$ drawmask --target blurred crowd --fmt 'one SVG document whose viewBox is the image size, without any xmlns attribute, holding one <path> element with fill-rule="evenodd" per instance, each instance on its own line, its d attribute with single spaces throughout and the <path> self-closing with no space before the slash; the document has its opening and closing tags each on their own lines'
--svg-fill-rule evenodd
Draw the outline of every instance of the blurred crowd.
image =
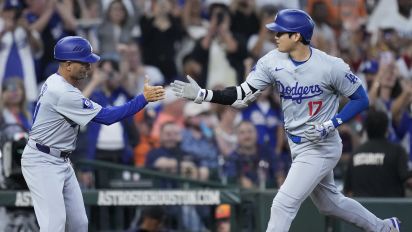
<svg viewBox="0 0 412 232">
<path fill-rule="evenodd" d="M 101 60 L 82 88 L 83 94 L 103 106 L 118 106 L 142 92 L 145 77 L 153 84 L 166 86 L 166 99 L 159 104 L 152 103 L 135 116 L 109 126 L 91 122 L 81 133 L 73 160 L 83 158 L 137 166 L 204 181 L 210 180 L 251 189 L 277 188 L 282 184 L 291 163 L 287 141 L 282 126 L 282 115 L 276 86 L 267 90 L 248 108 L 240 111 L 233 108 L 204 103 L 200 105 L 176 98 L 167 86 L 176 79 L 185 80 L 185 75 L 191 75 L 203 88 L 218 89 L 242 83 L 258 59 L 274 47 L 274 36 L 264 25 L 272 21 L 277 11 L 284 8 L 299 8 L 308 11 L 316 23 L 312 46 L 345 60 L 362 82 L 369 95 L 370 111 L 358 116 L 351 122 L 339 128 L 344 146 L 341 161 L 335 171 L 335 175 L 343 191 L 354 196 L 405 196 L 405 187 L 412 186 L 410 169 L 412 159 L 412 0 L 169 0 L 0 0 L 2 6 L 0 14 L 0 37 L 1 125 L 18 125 L 23 133 L 31 127 L 31 118 L 39 88 L 46 78 L 57 71 L 57 64 L 53 57 L 53 45 L 64 36 L 79 35 L 88 39 Z M 111 188 L 112 173 L 79 170 L 79 180 L 83 188 Z M 162 187 L 173 188 L 176 182 L 161 182 Z M 198 209 L 188 209 L 197 211 L 200 218 L 205 213 Z M 120 175 L 124 179 L 132 179 L 136 176 Z"/>
</svg>

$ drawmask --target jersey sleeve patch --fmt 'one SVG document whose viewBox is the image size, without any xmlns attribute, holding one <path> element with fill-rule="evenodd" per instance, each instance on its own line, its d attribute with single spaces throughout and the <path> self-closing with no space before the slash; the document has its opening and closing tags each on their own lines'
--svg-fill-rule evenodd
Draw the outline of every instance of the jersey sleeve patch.
<svg viewBox="0 0 412 232">
<path fill-rule="evenodd" d="M 86 98 L 82 98 L 83 106 L 84 109 L 94 109 L 93 103 L 88 99 Z"/>
<path fill-rule="evenodd" d="M 346 73 L 345 78 L 349 80 L 350 82 L 350 83 L 354 84 L 358 82 L 358 77 L 357 77 L 352 73 Z"/>
</svg>

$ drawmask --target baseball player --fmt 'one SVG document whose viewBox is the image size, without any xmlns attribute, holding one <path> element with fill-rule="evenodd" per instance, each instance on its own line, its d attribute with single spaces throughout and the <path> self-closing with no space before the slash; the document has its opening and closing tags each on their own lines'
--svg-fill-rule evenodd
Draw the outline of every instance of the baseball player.
<svg viewBox="0 0 412 232">
<path fill-rule="evenodd" d="M 54 48 L 54 57 L 59 63 L 58 72 L 50 76 L 42 86 L 33 117 L 33 125 L 29 134 L 29 139 L 23 153 L 21 162 L 23 175 L 31 193 L 36 216 L 42 232 L 62 232 L 66 231 L 81 232 L 88 230 L 88 222 L 80 188 L 69 159 L 70 153 L 75 149 L 76 139 L 80 126 L 84 126 L 91 121 L 108 125 L 133 115 L 144 107 L 149 102 L 164 99 L 164 89 L 160 86 L 150 86 L 146 83 L 143 93 L 121 106 L 104 108 L 84 97 L 77 86 L 82 79 L 87 78 L 91 69 L 91 64 L 99 61 L 100 57 L 92 52 L 92 47 L 88 41 L 78 36 L 68 36 L 58 41 Z"/>
<path fill-rule="evenodd" d="M 276 85 L 281 98 L 284 117 L 284 126 L 287 134 L 293 160 L 289 173 L 284 183 L 280 188 L 272 203 L 270 219 L 267 228 L 267 232 L 284 232 L 289 230 L 292 221 L 296 215 L 301 203 L 309 196 L 321 213 L 338 217 L 356 225 L 366 231 L 380 232 L 399 231 L 399 222 L 397 218 L 379 219 L 357 202 L 342 195 L 335 186 L 333 176 L 333 169 L 339 160 L 342 149 L 342 143 L 336 128 L 350 119 L 368 107 L 368 99 L 359 79 L 350 71 L 349 66 L 340 59 L 329 55 L 309 45 L 313 33 L 314 23 L 310 16 L 303 11 L 294 9 L 286 9 L 278 12 L 273 22 L 266 25 L 268 29 L 275 32 L 275 42 L 278 48 L 268 53 L 259 60 L 248 76 L 247 80 L 239 86 L 229 87 L 220 91 L 201 89 L 193 79 L 188 76 L 189 83 L 179 81 L 175 81 L 172 85 L 177 96 L 193 100 L 198 103 L 205 101 L 228 105 L 238 108 L 244 108 L 257 98 L 261 91 L 271 85 Z M 349 103 L 338 113 L 339 95 L 344 95 L 350 99 Z"/>
</svg>

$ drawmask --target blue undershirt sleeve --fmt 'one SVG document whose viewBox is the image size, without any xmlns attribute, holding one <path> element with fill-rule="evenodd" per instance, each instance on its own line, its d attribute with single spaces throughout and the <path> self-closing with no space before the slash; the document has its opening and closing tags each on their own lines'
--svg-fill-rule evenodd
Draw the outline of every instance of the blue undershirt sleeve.
<svg viewBox="0 0 412 232">
<path fill-rule="evenodd" d="M 143 94 L 141 94 L 124 104 L 120 106 L 116 106 L 106 107 L 102 108 L 100 111 L 92 120 L 94 122 L 102 124 L 109 125 L 122 120 L 126 118 L 135 114 L 145 107 L 148 103 L 145 98 Z"/>
<path fill-rule="evenodd" d="M 359 86 L 357 90 L 350 96 L 349 95 L 350 100 L 344 107 L 335 117 L 331 119 L 335 127 L 336 128 L 342 124 L 348 121 L 358 114 L 369 107 L 369 100 L 367 95 L 363 87 Z"/>
</svg>

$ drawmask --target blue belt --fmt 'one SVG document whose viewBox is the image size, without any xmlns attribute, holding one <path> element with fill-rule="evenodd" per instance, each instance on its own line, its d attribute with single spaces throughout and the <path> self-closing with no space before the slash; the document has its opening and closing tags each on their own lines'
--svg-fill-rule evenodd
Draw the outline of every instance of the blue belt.
<svg viewBox="0 0 412 232">
<path fill-rule="evenodd" d="M 287 132 L 286 133 L 290 140 L 291 140 L 296 144 L 298 144 L 309 141 L 306 138 L 298 136 L 293 135 Z"/>
<path fill-rule="evenodd" d="M 33 147 L 35 146 L 38 150 L 44 153 L 52 155 L 56 157 L 60 157 L 65 159 L 69 158 L 69 157 L 72 152 L 68 152 L 60 151 L 54 148 L 52 148 L 46 145 L 43 145 L 34 141 L 30 139 L 29 140 L 28 144 Z"/>
</svg>

